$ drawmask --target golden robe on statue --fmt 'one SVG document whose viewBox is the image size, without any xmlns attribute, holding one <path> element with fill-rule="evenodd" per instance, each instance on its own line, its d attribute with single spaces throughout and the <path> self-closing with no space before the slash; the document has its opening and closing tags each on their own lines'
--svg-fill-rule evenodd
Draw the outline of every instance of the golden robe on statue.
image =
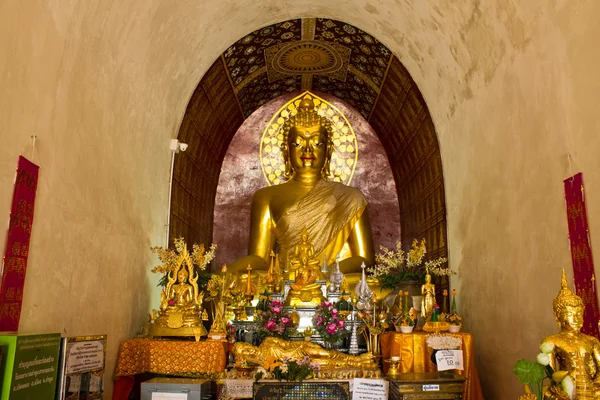
<svg viewBox="0 0 600 400">
<path fill-rule="evenodd" d="M 314 247 L 315 258 L 322 260 L 325 254 L 328 264 L 332 264 L 335 260 L 336 254 L 343 253 L 344 247 L 354 227 L 355 223 L 359 220 L 367 205 L 365 197 L 358 189 L 334 182 L 321 180 L 306 195 L 290 207 L 277 222 L 275 230 L 275 236 L 279 246 L 280 259 L 285 263 L 293 254 L 296 245 L 301 242 L 301 227 L 305 227 Z"/>
</svg>

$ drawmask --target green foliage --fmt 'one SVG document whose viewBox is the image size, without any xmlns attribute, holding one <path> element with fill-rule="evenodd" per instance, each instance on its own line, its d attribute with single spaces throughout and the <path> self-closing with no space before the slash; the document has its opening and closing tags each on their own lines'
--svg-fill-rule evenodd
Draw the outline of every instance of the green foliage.
<svg viewBox="0 0 600 400">
<path fill-rule="evenodd" d="M 546 376 L 546 368 L 536 362 L 524 359 L 522 359 L 517 361 L 513 370 L 515 374 L 521 382 L 521 383 L 536 386 L 543 381 Z"/>
<path fill-rule="evenodd" d="M 400 272 L 381 275 L 379 278 L 381 285 L 381 289 L 379 290 L 391 289 L 400 284 L 411 281 L 417 281 L 420 283 L 424 282 L 425 272 L 400 271 Z"/>
</svg>

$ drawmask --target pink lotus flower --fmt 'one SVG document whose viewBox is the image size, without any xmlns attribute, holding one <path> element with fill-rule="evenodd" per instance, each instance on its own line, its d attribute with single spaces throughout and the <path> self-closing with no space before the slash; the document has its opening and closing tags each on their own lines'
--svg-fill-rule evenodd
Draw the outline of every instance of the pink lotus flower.
<svg viewBox="0 0 600 400">
<path fill-rule="evenodd" d="M 334 307 L 331 311 L 332 316 L 334 316 L 338 315 L 338 310 L 335 308 Z"/>
<path fill-rule="evenodd" d="M 281 313 L 282 308 L 280 307 L 276 307 L 272 306 L 271 309 L 271 311 L 275 314 L 277 314 Z"/>
<path fill-rule="evenodd" d="M 270 331 L 273 331 L 275 329 L 276 325 L 276 324 L 275 320 L 271 319 L 270 319 L 266 322 L 265 327 L 266 329 Z"/>
<path fill-rule="evenodd" d="M 281 308 L 282 306 L 282 302 L 278 300 L 275 300 L 271 302 L 271 306 L 273 307 L 277 307 Z"/>
<path fill-rule="evenodd" d="M 343 329 L 345 325 L 345 324 L 343 320 L 339 320 L 337 324 L 337 326 L 341 329 Z"/>
<path fill-rule="evenodd" d="M 286 326 L 290 325 L 291 319 L 285 316 L 281 318 L 281 323 Z"/>
<path fill-rule="evenodd" d="M 284 330 L 285 332 L 285 327 L 283 325 L 279 325 L 278 327 L 277 325 L 277 330 L 279 334 L 283 334 Z"/>
<path fill-rule="evenodd" d="M 324 307 L 329 307 L 333 305 L 331 304 L 333 303 L 329 302 L 326 301 L 322 303 L 323 308 Z"/>
<path fill-rule="evenodd" d="M 329 334 L 335 334 L 337 331 L 337 325 L 334 323 L 329 323 L 326 328 Z"/>
<path fill-rule="evenodd" d="M 321 326 L 324 322 L 324 318 L 322 316 L 318 315 L 315 319 L 314 321 L 317 326 Z"/>
</svg>

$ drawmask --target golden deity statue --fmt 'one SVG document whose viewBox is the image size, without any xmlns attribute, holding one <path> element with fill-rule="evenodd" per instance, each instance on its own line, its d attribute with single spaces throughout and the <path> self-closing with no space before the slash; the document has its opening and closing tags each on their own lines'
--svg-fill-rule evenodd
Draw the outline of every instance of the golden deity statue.
<svg viewBox="0 0 600 400">
<path fill-rule="evenodd" d="M 161 304 L 160 311 L 153 310 L 157 316 L 149 330 L 150 336 L 193 336 L 197 339 L 207 334 L 201 319 L 201 314 L 203 295 L 197 287 L 198 274 L 195 270 L 187 248 L 180 254 L 175 268 L 168 272 L 168 283 L 161 293 Z"/>
<path fill-rule="evenodd" d="M 581 298 L 573 293 L 569 288 L 564 270 L 563 271 L 560 292 L 553 302 L 554 314 L 560 329 L 559 333 L 543 339 L 542 343 L 553 347 L 550 357 L 550 366 L 556 371 L 562 370 L 568 372 L 575 382 L 575 399 L 600 399 L 600 341 L 592 336 L 580 333 L 580 329 L 583 325 L 583 316 L 584 304 Z M 544 399 L 558 400 L 564 398 L 564 394 L 550 388 L 544 394 Z"/>
<path fill-rule="evenodd" d="M 276 337 L 266 337 L 259 347 L 243 342 L 237 342 L 234 347 L 233 351 L 236 359 L 236 364 L 244 361 L 261 365 L 270 357 L 281 360 L 285 357 L 301 360 L 307 355 L 313 362 L 317 362 L 321 365 L 321 369 L 349 369 L 378 370 L 378 365 L 374 361 L 370 353 L 366 353 L 359 356 L 353 356 L 337 351 L 325 349 L 319 345 L 308 341 L 289 341 Z"/>
<path fill-rule="evenodd" d="M 251 223 L 248 255 L 235 261 L 230 266 L 235 272 L 243 272 L 249 263 L 257 270 L 266 271 L 268 257 L 273 249 L 278 249 L 279 258 L 285 271 L 290 265 L 297 245 L 302 242 L 302 231 L 306 227 L 307 238 L 314 246 L 312 250 L 298 250 L 307 253 L 306 261 L 326 259 L 328 264 L 332 264 L 339 252 L 342 256 L 340 267 L 343 273 L 360 272 L 360 266 L 363 261 L 369 265 L 373 265 L 373 247 L 370 223 L 366 208 L 367 202 L 360 190 L 335 182 L 328 181 L 333 144 L 332 125 L 327 118 L 319 116 L 311 99 L 303 99 L 300 104 L 296 114 L 286 120 L 281 130 L 283 137 L 281 148 L 285 164 L 285 177 L 290 179 L 285 183 L 260 189 L 252 196 Z"/>
<path fill-rule="evenodd" d="M 310 267 L 312 274 L 316 274 L 319 266 L 319 260 L 314 257 L 314 246 L 309 242 L 307 229 L 303 227 L 301 235 L 301 242 L 296 245 L 294 255 L 290 257 L 289 263 L 291 271 L 294 274 L 293 279 L 297 279 L 299 274 L 301 274 Z"/>
<path fill-rule="evenodd" d="M 302 242 L 297 245 L 294 257 L 292 257 L 291 262 L 294 279 L 294 283 L 290 284 L 290 289 L 286 298 L 285 304 L 289 306 L 316 306 L 320 304 L 324 298 L 321 284 L 315 283 L 319 276 L 320 272 L 318 268 L 319 264 L 318 260 L 312 257 L 314 254 L 312 245 L 308 240 L 306 230 L 303 230 L 302 237 Z"/>
<path fill-rule="evenodd" d="M 435 285 L 431 283 L 431 276 L 428 272 L 425 277 L 426 280 L 421 289 L 421 293 L 423 296 L 421 308 L 421 314 L 423 318 L 427 321 L 431 318 L 436 301 L 435 296 Z"/>
</svg>

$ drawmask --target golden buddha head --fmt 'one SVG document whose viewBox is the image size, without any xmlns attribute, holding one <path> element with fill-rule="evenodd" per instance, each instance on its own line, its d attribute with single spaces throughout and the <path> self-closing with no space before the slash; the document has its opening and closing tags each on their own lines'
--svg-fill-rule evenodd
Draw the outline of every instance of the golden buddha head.
<svg viewBox="0 0 600 400">
<path fill-rule="evenodd" d="M 568 286 L 566 275 L 563 269 L 562 275 L 561 288 L 558 295 L 553 302 L 553 306 L 555 318 L 561 330 L 579 331 L 583 325 L 583 316 L 584 304 L 581 298 L 572 292 Z"/>
<path fill-rule="evenodd" d="M 302 242 L 304 243 L 308 242 L 308 233 L 306 229 L 306 227 L 305 226 L 302 230 L 301 235 Z"/>
<path fill-rule="evenodd" d="M 188 273 L 186 269 L 182 266 L 179 270 L 177 275 L 178 281 L 178 283 L 186 283 L 188 279 Z"/>
<path fill-rule="evenodd" d="M 315 109 L 313 101 L 309 99 L 303 99 L 298 107 L 297 114 L 287 119 L 282 128 L 283 138 L 281 148 L 285 164 L 284 176 L 288 178 L 292 176 L 295 171 L 304 170 L 316 171 L 326 180 L 330 174 L 330 162 L 333 148 L 332 137 L 332 125 L 328 119 L 320 116 Z"/>
</svg>

